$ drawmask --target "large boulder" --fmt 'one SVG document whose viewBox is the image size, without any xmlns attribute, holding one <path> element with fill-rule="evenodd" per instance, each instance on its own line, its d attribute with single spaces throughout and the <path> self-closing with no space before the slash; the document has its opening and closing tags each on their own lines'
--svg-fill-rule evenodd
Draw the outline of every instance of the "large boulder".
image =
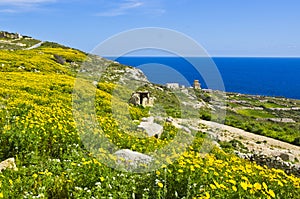
<svg viewBox="0 0 300 199">
<path fill-rule="evenodd" d="M 115 156 L 117 156 L 117 164 L 122 167 L 128 170 L 140 168 L 141 167 L 149 164 L 152 162 L 153 158 L 147 155 L 134 151 L 127 149 L 123 149 L 114 153 Z"/>
<path fill-rule="evenodd" d="M 139 129 L 145 132 L 149 137 L 153 136 L 157 137 L 161 137 L 159 136 L 161 135 L 163 131 L 163 127 L 160 125 L 156 123 L 142 122 L 141 122 L 139 126 L 138 124 L 138 129 Z"/>
<path fill-rule="evenodd" d="M 2 172 L 2 170 L 10 169 L 15 170 L 17 169 L 15 162 L 15 159 L 14 158 L 10 158 L 8 159 L 7 159 L 1 162 L 0 165 L 0 172 Z"/>
<path fill-rule="evenodd" d="M 149 117 L 147 118 L 142 118 L 142 122 L 138 125 L 138 129 L 139 129 L 145 132 L 149 137 L 154 136 L 159 138 L 163 131 L 163 126 L 160 125 L 156 123 L 154 123 L 154 117 Z"/>
</svg>

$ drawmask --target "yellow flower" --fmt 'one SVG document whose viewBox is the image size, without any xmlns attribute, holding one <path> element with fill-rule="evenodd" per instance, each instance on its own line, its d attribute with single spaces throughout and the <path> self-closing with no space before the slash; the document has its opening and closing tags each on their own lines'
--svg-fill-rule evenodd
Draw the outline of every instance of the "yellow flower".
<svg viewBox="0 0 300 199">
<path fill-rule="evenodd" d="M 167 168 L 167 165 L 164 164 L 160 167 L 163 168 Z"/>
<path fill-rule="evenodd" d="M 0 198 L 3 198 L 4 197 L 2 192 L 0 192 Z"/>
<path fill-rule="evenodd" d="M 243 176 L 240 178 L 246 181 L 249 181 L 247 177 Z"/>
<path fill-rule="evenodd" d="M 163 184 L 160 182 L 159 181 L 157 185 L 161 188 L 163 187 Z"/>
<path fill-rule="evenodd" d="M 156 171 L 156 175 L 160 175 L 160 171 Z"/>
<path fill-rule="evenodd" d="M 236 185 L 236 181 L 231 179 L 227 181 L 234 185 Z"/>
<path fill-rule="evenodd" d="M 209 199 L 210 198 L 210 194 L 207 192 L 205 192 L 205 197 L 206 195 L 205 199 Z"/>
<path fill-rule="evenodd" d="M 233 191 L 235 191 L 236 193 L 237 189 L 236 186 L 232 186 Z"/>
<path fill-rule="evenodd" d="M 214 183 L 217 188 L 220 188 L 220 184 L 214 180 L 213 181 Z"/>
<path fill-rule="evenodd" d="M 190 170 L 192 171 L 196 171 L 195 170 L 194 166 L 190 166 Z"/>
<path fill-rule="evenodd" d="M 262 184 L 265 190 L 267 190 L 267 186 L 265 182 L 262 183 Z"/>
<path fill-rule="evenodd" d="M 273 190 L 270 189 L 268 192 L 269 193 L 271 197 L 275 198 L 275 194 Z"/>
<path fill-rule="evenodd" d="M 247 183 L 246 182 L 242 182 L 240 183 L 242 188 L 245 190 L 247 190 Z"/>
<path fill-rule="evenodd" d="M 227 188 L 225 185 L 221 184 L 220 183 L 220 188 L 224 189 L 228 189 Z"/>
<path fill-rule="evenodd" d="M 181 169 L 178 170 L 179 173 L 183 173 L 184 171 Z"/>
<path fill-rule="evenodd" d="M 261 190 L 261 184 L 259 183 L 255 183 L 254 186 L 255 189 L 257 190 Z"/>
<path fill-rule="evenodd" d="M 101 183 L 102 182 L 106 179 L 105 178 L 101 176 L 100 179 Z"/>
<path fill-rule="evenodd" d="M 33 178 L 37 178 L 39 176 L 37 174 L 33 174 L 32 176 Z"/>
<path fill-rule="evenodd" d="M 197 168 L 200 168 L 200 165 L 198 164 L 193 165 Z"/>
<path fill-rule="evenodd" d="M 215 185 L 211 184 L 210 185 L 211 189 L 217 189 L 217 187 Z"/>
</svg>

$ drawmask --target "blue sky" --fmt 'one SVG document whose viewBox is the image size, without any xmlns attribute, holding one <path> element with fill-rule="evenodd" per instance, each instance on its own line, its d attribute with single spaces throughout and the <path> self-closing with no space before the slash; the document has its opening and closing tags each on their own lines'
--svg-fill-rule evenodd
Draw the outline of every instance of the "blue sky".
<svg viewBox="0 0 300 199">
<path fill-rule="evenodd" d="M 169 28 L 183 33 L 194 39 L 204 47 L 211 56 L 300 56 L 300 0 L 173 0 L 72 0 L 0 0 L 0 30 L 22 33 L 43 40 L 54 41 L 89 52 L 98 44 L 114 34 L 134 28 L 153 27 Z"/>
</svg>

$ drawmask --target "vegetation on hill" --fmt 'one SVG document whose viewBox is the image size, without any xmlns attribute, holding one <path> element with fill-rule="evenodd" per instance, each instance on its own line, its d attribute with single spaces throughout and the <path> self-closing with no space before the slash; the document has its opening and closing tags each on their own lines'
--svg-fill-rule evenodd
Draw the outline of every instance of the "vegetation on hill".
<svg viewBox="0 0 300 199">
<path fill-rule="evenodd" d="M 18 34 L 19 33 L 10 33 L 2 31 L 0 31 L 0 50 L 4 49 L 6 50 L 10 50 L 25 49 L 30 47 L 34 45 L 39 43 L 40 41 L 27 36 L 23 36 Z"/>
<path fill-rule="evenodd" d="M 118 149 L 129 149 L 144 153 L 154 152 L 172 142 L 176 134 L 185 133 L 165 122 L 163 135 L 159 138 L 151 137 L 137 137 L 136 120 L 149 115 L 149 108 L 138 106 L 130 106 L 121 98 L 131 90 L 116 84 L 119 76 L 111 79 L 112 73 L 128 68 L 119 64 L 110 62 L 97 58 L 93 59 L 82 52 L 72 49 L 46 45 L 36 49 L 30 50 L 0 51 L 0 161 L 11 157 L 15 157 L 18 170 L 3 170 L 0 176 L 0 198 L 297 198 L 300 192 L 300 179 L 286 174 L 282 171 L 259 166 L 226 153 L 215 147 L 210 154 L 203 155 L 202 150 L 206 143 L 205 136 L 202 132 L 191 132 L 196 135 L 192 145 L 186 148 L 186 152 L 178 154 L 174 150 L 171 155 L 179 158 L 175 161 L 170 163 L 169 157 L 161 157 L 169 163 L 154 171 L 146 173 L 133 173 L 117 170 L 109 167 L 94 156 L 86 147 L 82 141 L 82 132 L 77 127 L 73 116 L 72 97 L 76 74 L 82 62 L 93 63 L 110 63 L 101 82 L 97 82 L 96 89 L 95 108 L 101 129 L 98 133 L 111 141 Z M 158 103 L 167 109 L 167 115 L 179 116 L 176 98 L 170 91 L 155 89 L 157 85 L 148 83 L 140 87 L 151 91 L 159 99 Z M 241 123 L 256 121 L 248 116 L 249 112 L 232 112 L 229 116 L 233 115 L 233 120 L 242 118 Z M 110 152 L 115 152 L 115 147 L 109 151 L 99 146 L 98 151 L 110 161 L 111 157 Z M 114 110 L 111 104 L 112 98 L 118 107 L 128 107 L 130 115 L 124 113 L 122 109 Z M 113 111 L 119 111 L 120 118 L 114 117 Z M 254 117 L 261 117 L 260 113 Z M 163 97 L 165 91 L 167 97 Z"/>
<path fill-rule="evenodd" d="M 227 93 L 227 103 L 225 124 L 242 129 L 249 132 L 270 137 L 300 146 L 299 140 L 300 124 L 300 108 L 300 100 L 278 98 L 263 96 L 254 96 L 231 93 Z M 213 118 L 211 114 L 211 109 L 203 108 L 200 111 L 201 119 L 208 120 L 217 121 L 217 118 Z M 210 99 L 213 93 L 207 93 L 204 91 L 197 91 L 198 98 L 206 99 Z M 287 118 L 291 120 L 287 122 L 283 120 Z M 296 110 L 292 108 L 296 106 Z M 279 119 L 275 120 L 272 119 Z"/>
</svg>

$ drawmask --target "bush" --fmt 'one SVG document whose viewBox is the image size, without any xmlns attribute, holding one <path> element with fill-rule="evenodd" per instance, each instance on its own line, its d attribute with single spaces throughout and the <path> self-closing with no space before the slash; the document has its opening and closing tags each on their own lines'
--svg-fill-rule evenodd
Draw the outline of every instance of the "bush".
<svg viewBox="0 0 300 199">
<path fill-rule="evenodd" d="M 296 137 L 292 143 L 298 146 L 300 146 L 300 137 L 297 137 L 297 139 Z"/>
</svg>

